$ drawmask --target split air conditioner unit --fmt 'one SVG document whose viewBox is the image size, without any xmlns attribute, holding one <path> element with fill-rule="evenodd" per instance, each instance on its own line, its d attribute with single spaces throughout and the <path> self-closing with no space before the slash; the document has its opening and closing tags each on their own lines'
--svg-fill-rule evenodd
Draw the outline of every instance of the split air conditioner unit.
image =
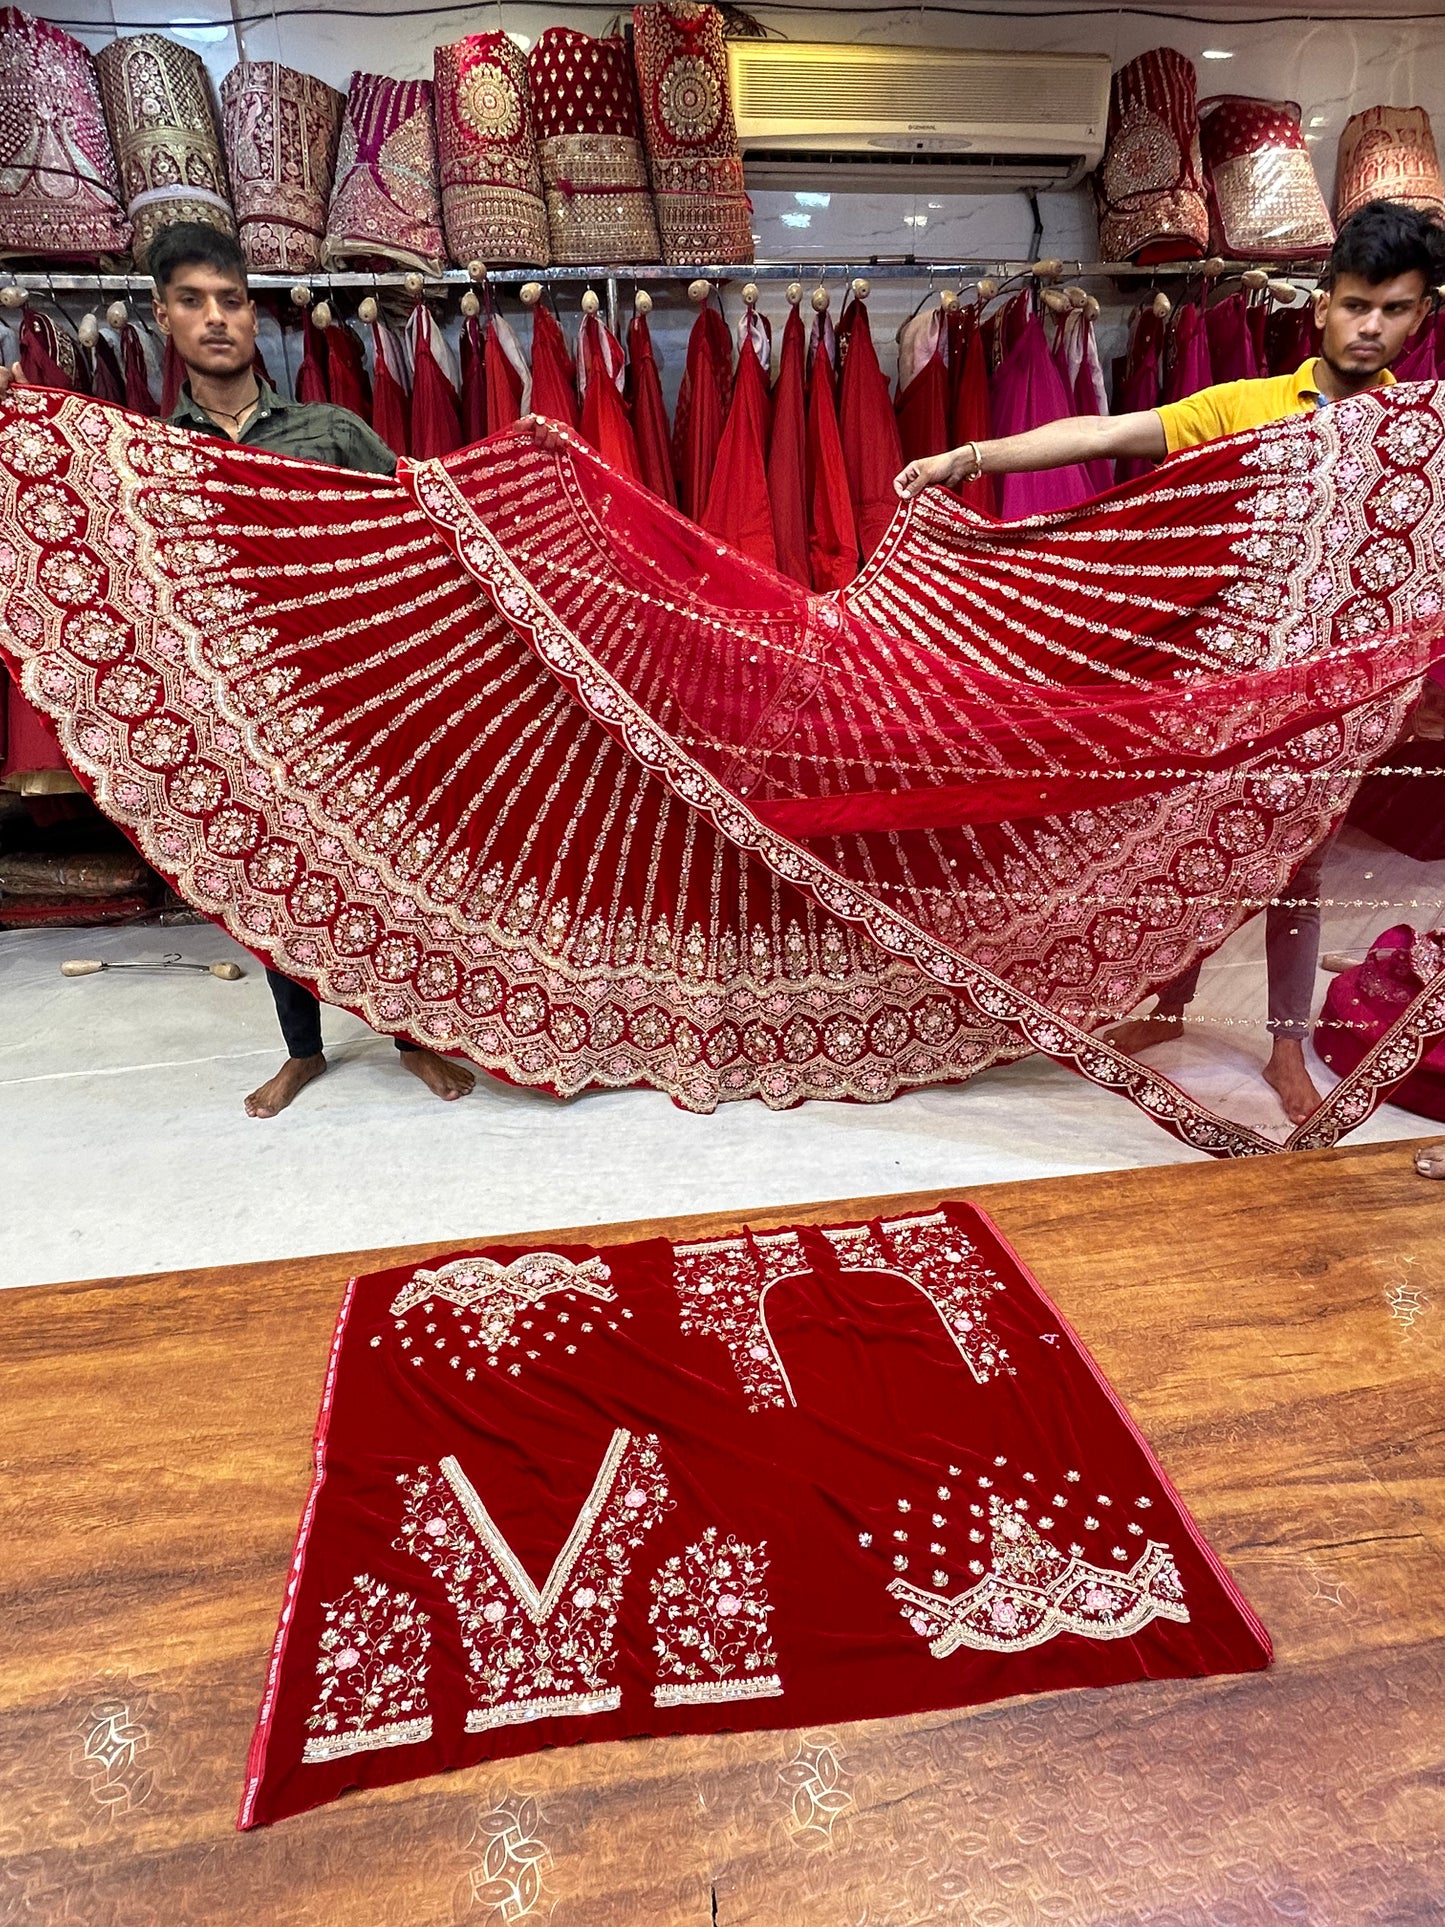
<svg viewBox="0 0 1445 1927">
<path fill-rule="evenodd" d="M 1106 129 L 1112 63 L 1107 55 L 987 52 L 939 48 L 737 40 L 728 43 L 732 96 L 748 185 L 757 188 L 903 189 L 963 192 L 1073 187 L 1101 159 Z"/>
</svg>

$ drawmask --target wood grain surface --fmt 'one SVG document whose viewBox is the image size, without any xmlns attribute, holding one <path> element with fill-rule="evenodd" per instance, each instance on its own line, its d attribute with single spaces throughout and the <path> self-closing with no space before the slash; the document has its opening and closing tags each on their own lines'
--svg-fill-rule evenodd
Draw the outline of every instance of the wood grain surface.
<svg viewBox="0 0 1445 1927">
<path fill-rule="evenodd" d="M 1445 1922 L 1445 1188 L 1414 1176 L 1407 1144 L 990 1187 L 966 1194 L 992 1214 L 1090 1347 L 1275 1639 L 1276 1667 L 1261 1676 L 1138 1685 L 827 1729 L 571 1747 L 360 1796 L 242 1837 L 232 1830 L 242 1771 L 299 1510 L 328 1341 L 346 1276 L 447 1249 L 441 1245 L 14 1291 L 0 1295 L 0 1922 L 129 1927 L 418 1927 L 547 1919 L 577 1927 L 915 1927 L 1347 1927 Z M 737 1214 L 567 1232 L 586 1239 L 710 1235 L 741 1222 Z M 748 1213 L 756 1225 L 862 1216 L 881 1200 Z M 937 1202 L 923 1193 L 886 1201 L 890 1211 Z"/>
</svg>

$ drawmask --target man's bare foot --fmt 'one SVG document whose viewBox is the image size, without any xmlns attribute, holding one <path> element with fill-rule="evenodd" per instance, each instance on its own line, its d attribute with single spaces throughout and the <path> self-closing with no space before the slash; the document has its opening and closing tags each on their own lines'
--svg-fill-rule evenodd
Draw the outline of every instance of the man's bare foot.
<svg viewBox="0 0 1445 1927">
<path fill-rule="evenodd" d="M 1302 1044 L 1296 1039 L 1276 1038 L 1270 1057 L 1263 1071 L 1264 1080 L 1275 1090 L 1290 1121 L 1295 1124 L 1302 1123 L 1321 1101 L 1321 1094 L 1305 1066 Z"/>
<path fill-rule="evenodd" d="M 1154 1011 L 1142 1017 L 1125 1022 L 1102 1034 L 1102 1040 L 1126 1055 L 1137 1055 L 1143 1051 L 1181 1036 L 1184 1028 L 1182 1009 L 1167 1010 L 1156 1004 Z"/>
<path fill-rule="evenodd" d="M 1417 1151 L 1414 1157 L 1414 1167 L 1417 1173 L 1428 1178 L 1445 1179 L 1445 1144 L 1436 1144 Z"/>
<path fill-rule="evenodd" d="M 463 1065 L 429 1050 L 419 1049 L 400 1053 L 401 1063 L 431 1091 L 445 1101 L 453 1101 L 470 1093 L 475 1085 L 475 1074 Z"/>
<path fill-rule="evenodd" d="M 245 1111 L 249 1117 L 270 1118 L 287 1108 L 304 1087 L 325 1072 L 327 1065 L 324 1055 L 318 1054 L 302 1058 L 288 1058 L 278 1073 L 248 1096 L 245 1101 Z"/>
</svg>

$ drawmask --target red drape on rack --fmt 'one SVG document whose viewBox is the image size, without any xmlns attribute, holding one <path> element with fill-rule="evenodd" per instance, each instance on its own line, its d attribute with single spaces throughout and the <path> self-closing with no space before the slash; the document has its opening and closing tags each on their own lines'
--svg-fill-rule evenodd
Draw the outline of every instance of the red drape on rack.
<svg viewBox="0 0 1445 1927">
<path fill-rule="evenodd" d="M 84 386 L 77 380 L 75 369 L 76 352 L 73 336 L 70 345 L 70 367 L 61 361 L 62 347 L 55 324 L 47 317 L 38 316 L 30 307 L 22 311 L 19 330 L 19 358 L 23 378 L 27 383 L 77 392 Z"/>
<path fill-rule="evenodd" d="M 109 341 L 103 334 L 98 336 L 92 351 L 93 361 L 91 392 L 99 399 L 121 405 L 125 403 L 125 380 L 121 365 Z"/>
<path fill-rule="evenodd" d="M 494 316 L 486 331 L 484 346 L 487 433 L 495 433 L 517 421 L 523 411 L 525 389 L 522 375 L 507 352 L 498 322 Z"/>
<path fill-rule="evenodd" d="M 121 332 L 121 342 L 125 387 L 125 406 L 133 412 L 152 417 L 157 414 L 157 404 L 150 388 L 146 357 L 138 330 L 134 323 L 127 321 Z"/>
<path fill-rule="evenodd" d="M 1042 318 L 1031 315 L 1000 367 L 991 389 L 991 409 L 995 432 L 1000 438 L 1026 431 L 1074 414 L 1073 398 L 1066 388 L 1048 345 Z M 1007 520 L 1063 509 L 1088 499 L 1093 492 L 1089 476 L 1081 464 L 1002 476 L 999 489 L 1000 515 Z"/>
<path fill-rule="evenodd" d="M 641 476 L 648 489 L 672 506 L 677 504 L 677 483 L 674 471 L 670 430 L 646 314 L 637 312 L 628 327 L 627 395 L 631 408 Z"/>
<path fill-rule="evenodd" d="M 407 392 L 400 378 L 402 359 L 400 345 L 385 324 L 375 321 L 371 324 L 374 353 L 372 377 L 372 426 L 379 437 L 399 456 L 407 453 L 409 434 L 409 404 Z"/>
<path fill-rule="evenodd" d="M 483 438 L 487 432 L 487 401 L 484 344 L 479 316 L 469 315 L 463 319 L 460 344 L 461 386 L 460 397 L 460 415 L 464 439 L 469 444 Z"/>
<path fill-rule="evenodd" d="M 858 538 L 838 424 L 833 370 L 826 344 L 826 316 L 819 315 L 815 321 L 807 409 L 808 552 L 813 588 L 820 593 L 844 587 L 855 578 L 860 564 Z"/>
<path fill-rule="evenodd" d="M 334 404 L 344 407 L 369 424 L 371 417 L 371 390 L 366 371 L 363 345 L 357 332 L 344 322 L 334 320 L 325 335 L 327 351 L 327 385 L 330 398 Z"/>
<path fill-rule="evenodd" d="M 624 365 L 621 345 L 595 314 L 584 314 L 579 334 L 578 371 L 583 394 L 579 430 L 608 463 L 636 481 L 642 479 L 635 436 L 617 381 Z"/>
<path fill-rule="evenodd" d="M 775 569 L 777 559 L 768 489 L 767 462 L 769 402 L 765 378 L 755 349 L 746 340 L 740 350 L 730 407 L 700 523 L 753 560 Z"/>
<path fill-rule="evenodd" d="M 949 445 L 948 423 L 949 379 L 944 353 L 945 327 L 942 311 L 935 306 L 911 318 L 900 331 L 898 391 L 896 410 L 902 454 L 905 462 L 942 453 Z"/>
<path fill-rule="evenodd" d="M 1199 306 L 1191 301 L 1176 310 L 1173 319 L 1171 365 L 1164 385 L 1163 400 L 1169 402 L 1182 400 L 1201 391 L 1213 382 L 1206 327 Z"/>
<path fill-rule="evenodd" d="M 1131 331 L 1130 343 L 1124 380 L 1116 389 L 1114 413 L 1123 414 L 1154 409 L 1161 400 L 1161 361 L 1164 323 L 1147 303 L 1137 311 Z M 1141 478 L 1158 465 L 1144 458 L 1121 458 L 1115 462 L 1116 479 L 1121 482 Z"/>
<path fill-rule="evenodd" d="M 705 504 L 730 400 L 732 380 L 732 341 L 722 317 L 710 305 L 702 308 L 689 334 L 686 365 L 680 386 L 673 430 L 674 463 L 679 485 L 679 504 L 685 514 L 698 520 Z"/>
<path fill-rule="evenodd" d="M 324 403 L 331 399 L 328 384 L 328 355 L 326 342 L 308 310 L 303 313 L 302 329 L 303 349 L 294 387 L 295 399 L 303 404 Z"/>
<path fill-rule="evenodd" d="M 408 326 L 413 368 L 408 452 L 419 459 L 447 455 L 464 444 L 456 392 L 440 361 L 438 348 L 434 341 L 435 324 L 426 305 L 418 302 Z"/>
<path fill-rule="evenodd" d="M 806 344 L 802 318 L 796 305 L 791 305 L 784 329 L 777 378 L 772 395 L 773 411 L 768 467 L 768 483 L 778 570 L 803 586 L 809 586 L 807 467 L 806 463 L 807 411 L 804 372 Z"/>
<path fill-rule="evenodd" d="M 532 309 L 533 326 L 530 358 L 532 378 L 532 412 L 574 427 L 579 425 L 575 367 L 559 322 L 545 301 L 540 299 Z"/>
<path fill-rule="evenodd" d="M 902 445 L 886 379 L 879 364 L 865 303 L 854 298 L 844 318 L 847 344 L 839 390 L 839 429 L 859 543 L 865 560 L 873 553 L 891 523 L 898 504 L 892 481 L 903 465 Z"/>
<path fill-rule="evenodd" d="M 956 325 L 950 314 L 951 335 L 961 355 L 956 373 L 951 369 L 952 392 L 948 441 L 951 448 L 989 439 L 993 434 L 986 349 L 977 305 L 958 308 Z M 962 501 L 986 514 L 997 514 L 996 480 L 991 476 L 980 476 L 965 484 L 958 494 Z"/>
<path fill-rule="evenodd" d="M 1247 311 L 1247 298 L 1241 293 L 1233 293 L 1206 310 L 1205 325 L 1212 378 L 1216 383 L 1258 378 L 1259 373 Z"/>
</svg>

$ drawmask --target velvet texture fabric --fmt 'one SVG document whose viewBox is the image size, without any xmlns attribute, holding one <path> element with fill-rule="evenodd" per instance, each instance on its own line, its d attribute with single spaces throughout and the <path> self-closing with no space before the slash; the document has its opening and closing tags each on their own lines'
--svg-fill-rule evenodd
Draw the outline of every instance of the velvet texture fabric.
<svg viewBox="0 0 1445 1927">
<path fill-rule="evenodd" d="M 16 387 L 0 409 L 0 526 L 16 563 L 0 580 L 0 645 L 100 804 L 187 899 L 276 967 L 384 1029 L 553 1090 L 652 1082 L 698 1110 L 730 1097 L 885 1096 L 1031 1048 L 1131 1097 L 1186 1143 L 1219 1156 L 1275 1148 L 1095 1035 L 1222 942 L 1334 828 L 1363 769 L 1395 740 L 1445 628 L 1438 598 L 1445 399 L 1434 385 L 1409 383 L 1176 456 L 1158 477 L 1015 528 L 983 520 L 938 491 L 903 506 L 881 552 L 847 589 L 818 598 L 736 554 L 607 465 L 571 430 L 550 450 L 520 427 L 438 462 L 402 463 L 396 481 L 317 469 L 133 417 L 84 397 Z M 1290 1142 L 1328 1144 L 1361 1120 L 1445 1023 L 1445 982 L 1432 984 Z"/>
<path fill-rule="evenodd" d="M 542 32 L 528 57 L 527 68 L 553 260 L 560 263 L 604 264 L 649 262 L 662 258 L 641 136 L 640 112 L 630 51 L 620 35 L 597 38 L 567 27 L 552 27 Z"/>
<path fill-rule="evenodd" d="M 1157 48 L 1128 61 L 1113 77 L 1105 153 L 1094 184 L 1100 217 L 1100 246 L 1106 260 L 1131 260 L 1145 263 L 1203 258 L 1210 233 L 1200 146 L 1196 75 L 1192 61 L 1170 48 Z"/>
<path fill-rule="evenodd" d="M 1218 95 L 1200 103 L 1201 145 L 1208 185 L 1211 247 L 1215 253 L 1242 259 L 1296 259 L 1327 256 L 1335 236 L 1300 125 L 1300 109 L 1296 103 Z"/>
<path fill-rule="evenodd" d="M 527 60 L 504 31 L 475 34 L 434 52 L 434 72 L 443 218 L 447 244 L 454 259 L 463 265 L 475 259 L 495 263 L 548 264 L 548 229 L 529 94 Z"/>
<path fill-rule="evenodd" d="M 1387 930 L 1374 941 L 1364 962 L 1332 979 L 1313 1039 L 1317 1054 L 1339 1076 L 1349 1075 L 1445 966 L 1445 935 L 1436 930 L 1420 937 L 1408 923 Z M 1445 1121 L 1445 1042 L 1436 1042 L 1423 1054 L 1417 1066 L 1396 1086 L 1390 1102 L 1412 1112 L 1437 1121 Z"/>
<path fill-rule="evenodd" d="M 70 35 L 15 8 L 0 8 L 0 250 L 8 256 L 60 262 L 83 261 L 98 255 L 124 257 L 131 247 L 131 226 L 121 203 L 121 186 L 91 53 Z"/>
<path fill-rule="evenodd" d="M 144 272 L 150 244 L 161 227 L 180 222 L 201 222 L 233 235 L 237 231 L 229 199 L 222 145 L 207 71 L 199 55 L 155 33 L 119 37 L 107 43 L 95 59 L 101 94 L 132 226 L 135 265 Z"/>
<path fill-rule="evenodd" d="M 304 271 L 319 267 L 346 97 L 315 77 L 272 62 L 240 62 L 227 73 L 221 85 L 222 125 L 239 237 L 249 266 L 256 271 Z"/>
<path fill-rule="evenodd" d="M 795 1726 L 977 1703 L 1024 1692 L 1261 1669 L 1271 1658 L 1268 1636 L 1204 1541 L 1136 1427 L 1059 1313 L 981 1212 L 953 1206 L 904 1219 L 739 1235 L 704 1244 L 487 1250 L 353 1280 L 343 1301 L 315 1437 L 316 1474 L 299 1533 L 248 1768 L 239 1824 L 248 1828 L 323 1804 L 350 1786 L 375 1786 L 539 1748 L 645 1734 Z"/>
<path fill-rule="evenodd" d="M 750 206 L 744 187 L 742 161 L 732 109 L 722 17 L 714 7 L 689 0 L 652 0 L 633 9 L 634 49 L 648 162 L 664 262 L 675 263 L 750 263 L 753 259 Z"/>
<path fill-rule="evenodd" d="M 424 81 L 401 81 L 357 71 L 350 79 L 322 257 L 324 265 L 391 263 L 425 271 L 440 271 L 445 265 L 432 85 Z"/>
</svg>

